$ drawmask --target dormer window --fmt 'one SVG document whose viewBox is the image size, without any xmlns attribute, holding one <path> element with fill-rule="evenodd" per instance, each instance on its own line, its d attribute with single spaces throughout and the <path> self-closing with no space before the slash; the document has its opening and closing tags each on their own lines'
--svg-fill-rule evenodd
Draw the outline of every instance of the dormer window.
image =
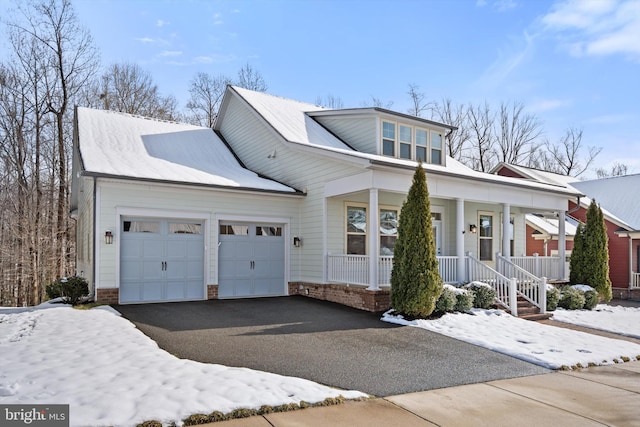
<svg viewBox="0 0 640 427">
<path fill-rule="evenodd" d="M 437 164 L 443 164 L 443 133 L 439 131 L 429 129 L 396 122 L 386 121 L 382 121 L 382 155 L 416 161 L 421 160 L 426 163 Z"/>
</svg>

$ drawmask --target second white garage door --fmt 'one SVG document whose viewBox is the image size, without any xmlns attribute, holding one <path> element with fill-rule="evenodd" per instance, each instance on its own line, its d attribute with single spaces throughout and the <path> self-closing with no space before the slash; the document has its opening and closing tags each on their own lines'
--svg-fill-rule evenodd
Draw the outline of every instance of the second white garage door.
<svg viewBox="0 0 640 427">
<path fill-rule="evenodd" d="M 219 248 L 218 252 L 219 264 L 219 288 L 218 293 L 220 298 L 231 298 L 285 295 L 285 252 L 284 229 L 283 225 L 273 224 L 256 224 L 225 222 L 221 222 L 219 228 Z"/>
</svg>

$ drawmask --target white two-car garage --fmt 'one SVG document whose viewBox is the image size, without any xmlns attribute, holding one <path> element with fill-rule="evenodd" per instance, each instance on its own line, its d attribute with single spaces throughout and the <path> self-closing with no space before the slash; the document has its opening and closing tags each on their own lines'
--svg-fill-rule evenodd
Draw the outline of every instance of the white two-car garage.
<svg viewBox="0 0 640 427">
<path fill-rule="evenodd" d="M 120 250 L 120 303 L 134 303 L 201 300 L 206 298 L 205 255 L 210 252 L 205 250 L 205 224 L 203 220 L 121 216 L 120 224 L 121 245 Z M 218 229 L 217 263 L 218 267 L 218 298 L 235 298 L 286 295 L 285 268 L 285 224 L 234 222 L 219 221 Z"/>
</svg>

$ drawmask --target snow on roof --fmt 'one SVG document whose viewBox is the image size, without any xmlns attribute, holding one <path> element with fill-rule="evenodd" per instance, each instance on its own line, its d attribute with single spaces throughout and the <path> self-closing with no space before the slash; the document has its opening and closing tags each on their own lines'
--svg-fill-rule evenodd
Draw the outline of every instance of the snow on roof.
<svg viewBox="0 0 640 427">
<path fill-rule="evenodd" d="M 640 174 L 606 178 L 588 181 L 581 181 L 571 184 L 576 188 L 583 192 L 592 199 L 594 199 L 601 207 L 622 220 L 636 230 L 640 230 Z"/>
<path fill-rule="evenodd" d="M 559 234 L 559 220 L 554 218 L 546 218 L 531 214 L 526 214 L 526 221 L 530 223 L 531 225 L 549 235 L 554 236 Z M 569 221 L 565 221 L 565 236 L 575 236 L 576 230 L 576 225 Z"/>
<path fill-rule="evenodd" d="M 640 198 L 622 198 L 619 194 L 629 194 L 640 186 L 640 175 L 630 175 L 639 177 L 634 180 L 630 179 L 625 182 L 609 183 L 603 182 L 612 178 L 590 181 L 582 181 L 578 178 L 516 165 L 502 163 L 493 170 L 495 171 L 502 165 L 518 172 L 529 179 L 556 185 L 561 185 L 575 190 L 586 195 L 580 199 L 580 204 L 588 208 L 593 198 L 599 204 L 605 217 L 623 227 L 640 229 Z"/>
<path fill-rule="evenodd" d="M 233 86 L 232 88 L 244 99 L 288 141 L 321 147 L 336 148 L 350 151 L 354 151 L 305 113 L 327 109 L 322 107 L 251 90 Z"/>
<path fill-rule="evenodd" d="M 308 113 L 323 111 L 337 111 L 306 103 L 238 87 L 233 85 L 231 89 L 239 95 L 288 141 L 299 144 L 370 161 L 382 163 L 387 165 L 414 168 L 417 162 L 410 160 L 398 159 L 381 155 L 357 151 L 351 148 L 314 120 Z M 422 163 L 426 172 L 442 173 L 460 177 L 476 179 L 499 184 L 516 185 L 540 190 L 549 190 L 570 195 L 578 195 L 578 191 L 561 183 L 533 181 L 524 181 L 520 179 L 476 171 L 450 157 L 446 158 L 446 166 Z"/>
<path fill-rule="evenodd" d="M 79 148 L 85 170 L 92 173 L 126 177 L 229 187 L 286 192 L 296 192 L 292 188 L 268 179 L 262 178 L 255 173 L 242 167 L 233 155 L 212 129 L 185 124 L 157 120 L 109 111 L 84 108 L 77 108 L 78 124 Z"/>
</svg>

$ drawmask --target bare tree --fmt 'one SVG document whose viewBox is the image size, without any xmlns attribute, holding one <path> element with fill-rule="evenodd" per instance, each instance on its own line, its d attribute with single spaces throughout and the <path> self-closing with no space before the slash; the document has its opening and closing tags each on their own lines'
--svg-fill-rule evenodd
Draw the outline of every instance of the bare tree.
<svg viewBox="0 0 640 427">
<path fill-rule="evenodd" d="M 486 172 L 490 170 L 493 165 L 492 159 L 494 154 L 495 141 L 494 128 L 495 114 L 491 112 L 489 105 L 485 101 L 484 105 L 478 105 L 476 106 L 470 105 L 467 110 L 468 127 L 470 135 L 471 149 L 469 150 L 470 156 L 466 157 L 464 163 L 476 170 Z"/>
<path fill-rule="evenodd" d="M 318 96 L 315 101 L 316 105 L 318 105 L 326 108 L 335 109 L 340 109 L 344 108 L 344 104 L 341 98 L 330 94 L 325 97 Z"/>
<path fill-rule="evenodd" d="M 149 73 L 136 64 L 128 63 L 117 63 L 110 65 L 100 78 L 98 83 L 94 83 L 91 90 L 98 91 L 93 94 L 94 100 L 91 104 L 96 104 L 95 98 L 99 99 L 98 103 L 105 109 L 167 120 L 175 120 L 177 116 L 177 102 L 174 96 L 162 96 Z"/>
<path fill-rule="evenodd" d="M 264 79 L 259 71 L 247 63 L 239 70 L 238 75 L 238 79 L 236 85 L 241 87 L 247 89 L 260 92 L 267 92 L 268 87 Z"/>
<path fill-rule="evenodd" d="M 592 147 L 586 147 L 587 152 L 583 154 L 584 148 L 582 144 L 583 129 L 573 128 L 567 129 L 563 137 L 555 144 L 548 143 L 546 148 L 552 164 L 543 165 L 543 169 L 569 176 L 578 177 L 587 170 L 597 155 L 601 152 L 602 148 Z"/>
<path fill-rule="evenodd" d="M 409 84 L 408 87 L 407 95 L 409 95 L 411 103 L 411 107 L 407 110 L 408 114 L 418 117 L 422 117 L 427 110 L 433 108 L 433 104 L 426 101 L 426 95 L 422 92 L 419 91 L 419 86 L 415 84 Z"/>
<path fill-rule="evenodd" d="M 454 126 L 458 129 L 449 132 L 446 137 L 447 153 L 449 156 L 458 160 L 462 160 L 465 148 L 471 139 L 471 133 L 468 124 L 468 108 L 462 104 L 454 105 L 450 99 L 446 98 L 440 103 L 436 103 L 431 114 L 433 119 L 442 123 Z"/>
<path fill-rule="evenodd" d="M 514 102 L 510 104 L 502 102 L 500 106 L 497 139 L 497 146 L 499 157 L 499 161 L 515 164 L 526 163 L 527 159 L 525 158 L 531 151 L 537 140 L 541 136 L 542 130 L 542 124 L 536 116 L 525 112 L 523 103 Z"/>
<path fill-rule="evenodd" d="M 220 106 L 227 85 L 231 83 L 231 79 L 223 75 L 213 76 L 202 72 L 198 72 L 191 81 L 189 89 L 190 97 L 186 107 L 190 112 L 189 120 L 195 124 L 212 128 Z"/>
<path fill-rule="evenodd" d="M 629 173 L 629 169 L 628 165 L 618 162 L 614 162 L 611 166 L 609 170 L 601 167 L 596 169 L 596 174 L 597 178 L 604 178 L 609 177 L 624 176 Z"/>
<path fill-rule="evenodd" d="M 380 98 L 373 96 L 372 95 L 370 101 L 365 101 L 360 104 L 364 107 L 371 107 L 378 108 L 391 109 L 393 105 L 393 101 L 389 101 L 385 102 L 380 99 Z"/>
</svg>

